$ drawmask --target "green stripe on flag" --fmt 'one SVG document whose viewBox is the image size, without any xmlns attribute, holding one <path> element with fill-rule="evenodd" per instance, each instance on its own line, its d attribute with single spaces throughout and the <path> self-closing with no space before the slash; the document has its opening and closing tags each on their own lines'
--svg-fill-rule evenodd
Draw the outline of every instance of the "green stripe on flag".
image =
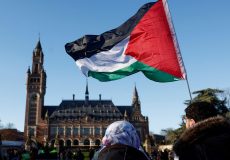
<svg viewBox="0 0 230 160">
<path fill-rule="evenodd" d="M 120 79 L 130 75 L 136 73 L 140 71 L 143 72 L 144 75 L 151 80 L 159 82 L 170 82 L 179 80 L 181 80 L 169 74 L 156 69 L 156 68 L 151 67 L 138 61 L 131 65 L 122 69 L 112 72 L 100 72 L 90 71 L 88 72 L 88 76 L 90 76 L 104 82 L 106 81 L 110 81 Z"/>
</svg>

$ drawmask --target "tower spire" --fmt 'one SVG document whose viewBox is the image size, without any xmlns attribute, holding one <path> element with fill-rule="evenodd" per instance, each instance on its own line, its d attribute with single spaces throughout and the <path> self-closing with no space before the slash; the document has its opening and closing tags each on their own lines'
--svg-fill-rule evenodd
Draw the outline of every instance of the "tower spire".
<svg viewBox="0 0 230 160">
<path fill-rule="evenodd" d="M 133 95 L 132 104 L 139 103 L 139 98 L 136 86 L 136 85 L 135 83 Z"/>
<path fill-rule="evenodd" d="M 31 74 L 30 67 L 31 66 L 28 66 L 27 73 L 30 74 Z"/>
<path fill-rule="evenodd" d="M 40 36 L 36 46 L 36 49 L 40 49 L 41 50 L 42 49 L 40 40 Z"/>
<path fill-rule="evenodd" d="M 86 79 L 86 85 L 85 98 L 86 103 L 88 103 L 89 97 L 88 84 L 88 79 Z"/>
</svg>

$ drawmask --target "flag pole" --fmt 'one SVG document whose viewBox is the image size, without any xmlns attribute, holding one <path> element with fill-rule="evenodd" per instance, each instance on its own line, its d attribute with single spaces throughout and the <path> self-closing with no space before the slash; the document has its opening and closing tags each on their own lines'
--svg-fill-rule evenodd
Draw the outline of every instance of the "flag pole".
<svg viewBox="0 0 230 160">
<path fill-rule="evenodd" d="M 192 97 L 189 84 L 187 74 L 186 77 L 186 81 L 189 93 L 190 97 L 191 102 L 192 101 Z"/>
<path fill-rule="evenodd" d="M 168 5 L 167 0 L 159 0 L 162 1 L 164 8 L 165 12 L 169 25 L 173 39 L 174 44 L 176 49 L 178 61 L 180 65 L 181 70 L 184 75 L 184 77 L 186 80 L 186 82 L 190 98 L 190 101 L 192 101 L 192 97 L 189 84 L 188 79 L 187 73 L 185 67 L 184 63 L 180 49 L 179 44 L 177 38 L 177 37 L 174 26 L 170 12 Z"/>
</svg>

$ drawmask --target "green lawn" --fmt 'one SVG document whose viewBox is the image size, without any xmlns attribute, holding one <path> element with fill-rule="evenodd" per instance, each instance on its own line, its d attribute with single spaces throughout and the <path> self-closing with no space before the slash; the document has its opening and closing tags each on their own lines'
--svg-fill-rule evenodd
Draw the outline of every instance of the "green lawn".
<svg viewBox="0 0 230 160">
<path fill-rule="evenodd" d="M 84 156 L 84 160 L 89 160 L 89 152 L 84 151 L 82 152 Z"/>
</svg>

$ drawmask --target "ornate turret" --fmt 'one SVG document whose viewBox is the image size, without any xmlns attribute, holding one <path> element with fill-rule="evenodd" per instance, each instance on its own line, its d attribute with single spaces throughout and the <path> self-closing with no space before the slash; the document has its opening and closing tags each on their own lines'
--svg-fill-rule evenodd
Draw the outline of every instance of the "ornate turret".
<svg viewBox="0 0 230 160">
<path fill-rule="evenodd" d="M 49 118 L 48 109 L 45 114 L 45 120 L 47 120 L 47 122 Z"/>
<path fill-rule="evenodd" d="M 124 116 L 124 120 L 128 120 L 128 118 L 127 111 L 125 109 Z"/>
<path fill-rule="evenodd" d="M 30 67 L 28 67 L 27 72 L 27 77 L 26 84 L 28 84 L 30 79 L 31 72 Z"/>
<path fill-rule="evenodd" d="M 28 76 L 29 75 L 31 74 L 30 67 L 29 65 L 27 72 Z"/>
</svg>

